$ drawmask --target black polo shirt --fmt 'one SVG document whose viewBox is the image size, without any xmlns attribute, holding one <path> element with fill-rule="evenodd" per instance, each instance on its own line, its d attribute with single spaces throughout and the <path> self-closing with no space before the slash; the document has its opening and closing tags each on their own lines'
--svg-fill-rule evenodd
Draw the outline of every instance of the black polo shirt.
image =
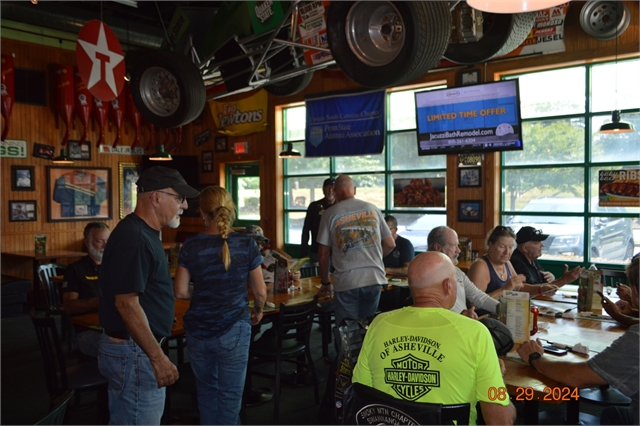
<svg viewBox="0 0 640 426">
<path fill-rule="evenodd" d="M 535 260 L 531 263 L 522 252 L 516 249 L 512 254 L 510 261 L 515 270 L 519 274 L 523 274 L 526 278 L 525 282 L 531 284 L 544 284 L 546 281 L 541 273 L 543 270 L 539 263 Z"/>
<path fill-rule="evenodd" d="M 101 265 L 96 264 L 88 255 L 80 260 L 69 265 L 66 270 L 63 283 L 63 293 L 74 292 L 79 294 L 78 299 L 84 300 L 99 297 L 99 278 Z M 88 312 L 97 312 L 96 308 Z"/>
</svg>

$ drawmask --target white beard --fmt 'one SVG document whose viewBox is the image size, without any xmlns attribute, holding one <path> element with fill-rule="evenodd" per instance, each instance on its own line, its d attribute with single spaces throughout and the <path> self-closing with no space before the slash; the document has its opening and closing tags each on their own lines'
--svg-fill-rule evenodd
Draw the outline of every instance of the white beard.
<svg viewBox="0 0 640 426">
<path fill-rule="evenodd" d="M 94 248 L 91 246 L 88 247 L 88 252 L 91 257 L 95 260 L 101 262 L 102 260 L 103 254 L 103 250 L 98 250 Z"/>
<path fill-rule="evenodd" d="M 174 229 L 178 228 L 180 224 L 180 216 L 175 216 L 167 225 L 168 227 Z"/>
</svg>

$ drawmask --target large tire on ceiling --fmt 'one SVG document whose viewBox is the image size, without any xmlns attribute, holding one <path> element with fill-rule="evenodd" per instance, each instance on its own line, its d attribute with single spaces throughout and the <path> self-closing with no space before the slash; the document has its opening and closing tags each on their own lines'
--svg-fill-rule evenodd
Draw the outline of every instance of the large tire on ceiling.
<svg viewBox="0 0 640 426">
<path fill-rule="evenodd" d="M 453 62 L 461 64 L 477 64 L 485 62 L 492 58 L 505 55 L 516 49 L 527 37 L 535 23 L 536 12 L 532 12 L 513 14 L 494 14 L 483 12 L 484 21 L 483 36 L 479 41 L 475 42 L 450 44 L 443 56 Z"/>
<path fill-rule="evenodd" d="M 400 84 L 419 77 L 438 64 L 447 46 L 451 30 L 451 17 L 447 1 L 371 1 L 351 2 L 335 1 L 329 7 L 327 22 L 327 31 L 329 44 L 332 55 L 343 72 L 354 81 L 363 86 L 375 88 L 384 88 Z"/>
<path fill-rule="evenodd" d="M 292 77 L 292 78 L 269 84 L 264 87 L 267 92 L 277 96 L 290 96 L 299 93 L 307 87 L 313 78 L 313 72 L 308 72 L 303 74 Z"/>
<path fill-rule="evenodd" d="M 171 52 L 156 51 L 146 54 L 135 62 L 131 71 L 131 90 L 134 101 L 139 111 L 145 119 L 156 126 L 163 128 L 175 128 L 189 123 L 198 117 L 204 108 L 206 101 L 206 92 L 202 77 L 198 69 L 186 56 Z"/>
</svg>

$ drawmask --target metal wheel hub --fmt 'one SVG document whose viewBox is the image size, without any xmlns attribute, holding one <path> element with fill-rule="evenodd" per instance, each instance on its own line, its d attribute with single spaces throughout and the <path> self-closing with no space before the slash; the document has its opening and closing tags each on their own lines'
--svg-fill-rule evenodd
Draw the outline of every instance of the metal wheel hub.
<svg viewBox="0 0 640 426">
<path fill-rule="evenodd" d="M 165 69 L 160 67 L 151 67 L 145 70 L 140 79 L 140 93 L 143 100 L 148 109 L 158 116 L 169 116 L 178 110 L 180 103 L 180 91 L 177 80 L 174 75 Z"/>
<path fill-rule="evenodd" d="M 630 12 L 628 8 L 624 3 L 615 1 L 591 1 L 584 4 L 580 14 L 580 23 L 583 30 L 596 39 L 602 41 L 613 40 L 627 29 L 630 23 Z"/>
<path fill-rule="evenodd" d="M 345 28 L 347 41 L 351 50 L 360 61 L 370 66 L 383 66 L 388 64 L 396 58 L 404 45 L 406 33 L 404 23 L 400 14 L 393 4 L 386 2 L 363 2 L 356 2 L 347 15 Z"/>
</svg>

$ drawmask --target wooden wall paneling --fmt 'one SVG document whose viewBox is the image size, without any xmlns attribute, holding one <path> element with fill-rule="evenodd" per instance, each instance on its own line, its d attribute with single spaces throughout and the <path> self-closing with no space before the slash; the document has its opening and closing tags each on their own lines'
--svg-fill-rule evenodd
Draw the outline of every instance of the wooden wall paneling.
<svg viewBox="0 0 640 426">
<path fill-rule="evenodd" d="M 0 171 L 3 182 L 1 193 L 2 238 L 1 247 L 5 250 L 33 247 L 33 236 L 37 233 L 48 234 L 50 244 L 60 244 L 57 248 L 78 249 L 82 247 L 82 231 L 87 222 L 63 222 L 51 223 L 47 221 L 46 168 L 50 161 L 32 157 L 33 142 L 55 145 L 58 154 L 63 134 L 63 126 L 56 128 L 54 116 L 48 107 L 14 104 L 8 138 L 26 140 L 28 145 L 28 159 L 0 159 Z M 363 89 L 338 71 L 331 69 L 316 72 L 307 90 L 293 96 L 279 97 L 269 95 L 268 131 L 239 138 L 229 138 L 229 151 L 222 153 L 214 152 L 214 173 L 200 174 L 200 183 L 224 185 L 224 165 L 235 162 L 259 161 L 261 165 L 262 198 L 261 205 L 262 227 L 278 248 L 284 247 L 283 234 L 282 163 L 278 155 L 283 145 L 276 139 L 277 127 L 275 107 L 303 101 L 306 95 L 338 91 Z M 474 249 L 481 249 L 485 233 L 499 223 L 497 208 L 499 204 L 499 154 L 489 154 L 483 164 L 483 188 L 457 188 L 457 172 L 456 155 L 449 158 L 447 206 L 448 223 L 462 236 L 471 236 Z M 615 41 L 599 41 L 585 34 L 579 24 L 580 11 L 585 2 L 573 1 L 570 6 L 565 25 L 565 51 L 554 54 L 495 60 L 487 63 L 484 72 L 488 81 L 499 78 L 500 73 L 516 70 L 520 72 L 563 64 L 582 63 L 614 57 Z M 1 39 L 2 52 L 15 52 L 15 67 L 45 70 L 52 63 L 75 65 L 75 52 L 11 40 Z M 95 145 L 98 138 L 98 126 L 92 121 L 89 131 L 89 139 L 92 144 L 92 161 L 76 163 L 80 166 L 109 167 L 112 171 L 112 220 L 105 221 L 113 228 L 118 222 L 117 207 L 118 194 L 117 175 L 119 162 L 140 162 L 140 157 L 121 155 L 99 155 Z M 203 150 L 212 149 L 213 140 L 197 148 L 193 142 L 193 136 L 207 129 L 211 129 L 214 137 L 218 134 L 208 106 L 200 123 L 187 125 L 183 130 L 183 143 L 175 154 L 200 156 Z M 624 1 L 631 12 L 631 25 L 620 37 L 618 49 L 620 56 L 639 56 L 639 3 L 634 1 Z M 8 222 L 8 199 L 33 199 L 37 201 L 38 219 L 36 223 Z M 14 164 L 35 166 L 36 189 L 33 193 L 10 191 L 10 166 Z M 457 203 L 458 199 L 484 199 L 486 221 L 482 224 L 457 222 Z M 441 70 L 433 70 L 408 84 L 425 83 L 446 80 L 450 86 L 455 85 L 455 74 L 464 66 Z M 235 141 L 249 141 L 251 154 L 247 156 L 235 156 L 231 149 Z M 183 218 L 180 230 L 199 231 L 200 224 L 197 218 Z M 134 138 L 134 130 L 125 119 L 122 145 L 130 145 Z M 73 140 L 81 136 L 81 125 L 76 121 L 71 132 Z M 2 271 L 24 269 L 23 265 L 9 265 L 3 260 Z M 163 239 L 171 242 L 177 231 L 164 230 Z M 111 143 L 115 137 L 114 130 L 106 129 L 106 142 Z M 142 145 L 146 146 L 148 133 L 144 125 Z M 156 141 L 163 140 L 159 134 Z"/>
</svg>

